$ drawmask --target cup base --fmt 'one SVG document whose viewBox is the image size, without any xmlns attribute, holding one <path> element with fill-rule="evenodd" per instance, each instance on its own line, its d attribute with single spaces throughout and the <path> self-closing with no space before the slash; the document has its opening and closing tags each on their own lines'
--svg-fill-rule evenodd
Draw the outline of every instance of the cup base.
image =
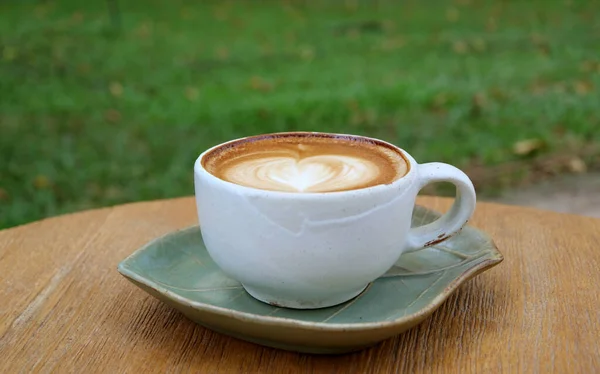
<svg viewBox="0 0 600 374">
<path fill-rule="evenodd" d="M 313 299 L 289 298 L 274 295 L 271 293 L 252 287 L 242 285 L 248 294 L 259 301 L 273 306 L 294 309 L 316 309 L 330 307 L 344 303 L 358 296 L 367 289 L 368 285 L 360 288 L 359 290 L 335 295 L 326 299 Z"/>
</svg>

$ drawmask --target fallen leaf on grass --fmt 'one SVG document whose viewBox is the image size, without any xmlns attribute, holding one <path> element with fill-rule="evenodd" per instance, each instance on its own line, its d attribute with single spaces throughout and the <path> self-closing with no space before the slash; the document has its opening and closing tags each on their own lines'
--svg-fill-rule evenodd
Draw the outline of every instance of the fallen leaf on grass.
<svg viewBox="0 0 600 374">
<path fill-rule="evenodd" d="M 495 87 L 490 90 L 490 95 L 495 101 L 500 102 L 506 102 L 509 98 L 509 94 L 500 88 Z"/>
<path fill-rule="evenodd" d="M 544 56 L 549 56 L 551 52 L 551 49 L 549 44 L 543 44 L 539 46 L 538 47 L 538 51 Z"/>
<path fill-rule="evenodd" d="M 357 11 L 358 7 L 358 1 L 356 0 L 346 0 L 344 3 L 345 9 L 349 12 L 353 13 Z"/>
<path fill-rule="evenodd" d="M 458 21 L 460 14 L 459 10 L 455 8 L 448 8 L 446 12 L 446 19 L 450 22 L 454 22 Z"/>
<path fill-rule="evenodd" d="M 530 39 L 531 41 L 534 45 L 538 46 L 547 42 L 545 37 L 542 35 L 538 33 L 533 33 L 530 35 Z"/>
<path fill-rule="evenodd" d="M 513 145 L 513 153 L 520 156 L 526 156 L 530 154 L 539 149 L 543 148 L 544 144 L 543 140 L 533 138 L 531 139 L 522 140 L 517 142 Z"/>
<path fill-rule="evenodd" d="M 146 38 L 150 36 L 152 32 L 152 24 L 148 23 L 149 22 L 144 22 L 135 30 L 135 34 L 139 37 L 142 38 Z"/>
<path fill-rule="evenodd" d="M 593 86 L 591 82 L 589 81 L 578 81 L 574 83 L 574 88 L 576 93 L 583 96 L 588 94 L 593 90 Z"/>
<path fill-rule="evenodd" d="M 233 17 L 235 18 L 231 19 L 230 23 L 234 28 L 239 30 L 244 28 L 245 26 L 245 22 L 243 18 L 239 17 Z"/>
<path fill-rule="evenodd" d="M 256 91 L 263 92 L 269 92 L 273 89 L 273 85 L 269 82 L 258 76 L 254 76 L 250 78 L 249 85 L 251 89 Z"/>
<path fill-rule="evenodd" d="M 432 104 L 436 107 L 443 107 L 448 101 L 448 94 L 442 92 L 437 94 L 436 95 L 433 100 L 433 102 Z"/>
<path fill-rule="evenodd" d="M 3 50 L 3 59 L 6 61 L 11 61 L 15 59 L 17 55 L 17 49 L 11 46 L 5 46 Z"/>
<path fill-rule="evenodd" d="M 117 82 L 111 82 L 109 86 L 109 90 L 112 95 L 116 97 L 120 97 L 122 95 L 123 91 L 123 87 L 121 83 Z"/>
<path fill-rule="evenodd" d="M 470 115 L 473 117 L 480 117 L 487 103 L 487 99 L 484 93 L 480 92 L 475 94 L 474 94 L 471 101 L 471 106 Z"/>
<path fill-rule="evenodd" d="M 538 50 L 542 55 L 547 56 L 551 53 L 551 47 L 546 37 L 542 35 L 537 33 L 533 33 L 530 37 L 531 42 Z"/>
<path fill-rule="evenodd" d="M 463 54 L 467 53 L 469 48 L 467 43 L 464 41 L 455 41 L 452 46 L 453 51 L 458 54 Z"/>
<path fill-rule="evenodd" d="M 220 6 L 216 6 L 213 10 L 213 16 L 216 20 L 220 21 L 224 21 L 228 19 L 229 17 L 229 7 L 224 6 L 222 5 L 218 5 Z"/>
<path fill-rule="evenodd" d="M 185 88 L 185 95 L 188 100 L 194 102 L 192 101 L 196 101 L 198 99 L 199 93 L 198 89 L 195 87 L 190 87 L 192 86 Z"/>
<path fill-rule="evenodd" d="M 33 179 L 33 184 L 36 189 L 44 189 L 48 188 L 51 184 L 50 180 L 44 175 L 38 175 Z"/>
<path fill-rule="evenodd" d="M 4 189 L 0 188 L 0 201 L 4 201 L 8 200 L 9 196 L 7 191 Z"/>
<path fill-rule="evenodd" d="M 535 79 L 529 86 L 529 90 L 532 94 L 539 95 L 543 94 L 547 91 L 549 86 L 548 83 L 542 80 L 538 79 Z"/>
<path fill-rule="evenodd" d="M 228 49 L 225 47 L 218 47 L 216 50 L 216 56 L 219 60 L 224 61 L 228 60 L 230 54 Z"/>
<path fill-rule="evenodd" d="M 561 124 L 558 124 L 553 127 L 552 131 L 556 136 L 563 137 L 567 132 L 566 128 Z"/>
<path fill-rule="evenodd" d="M 497 28 L 497 22 L 495 17 L 489 17 L 486 23 L 486 31 L 490 32 L 494 32 Z"/>
<path fill-rule="evenodd" d="M 284 37 L 285 37 L 286 42 L 287 42 L 290 44 L 295 44 L 297 40 L 297 36 L 294 32 L 290 31 L 288 32 L 286 32 Z"/>
<path fill-rule="evenodd" d="M 595 61 L 586 60 L 581 63 L 580 66 L 581 71 L 586 73 L 590 73 L 595 71 L 597 67 L 600 67 L 600 63 L 596 63 Z"/>
<path fill-rule="evenodd" d="M 305 46 L 300 48 L 299 53 L 300 57 L 304 60 L 310 61 L 311 60 L 314 58 L 315 54 L 314 48 L 313 48 L 310 46 Z"/>
<path fill-rule="evenodd" d="M 110 122 L 115 123 L 120 121 L 121 119 L 121 114 L 118 110 L 114 109 L 110 109 L 105 112 L 105 119 Z"/>
<path fill-rule="evenodd" d="M 473 105 L 481 108 L 485 106 L 487 101 L 486 98 L 485 94 L 481 92 L 480 92 L 478 93 L 477 93 L 473 96 L 472 101 Z"/>
<path fill-rule="evenodd" d="M 360 31 L 356 28 L 351 28 L 347 30 L 345 34 L 348 39 L 355 40 L 360 36 Z"/>
<path fill-rule="evenodd" d="M 482 52 L 486 50 L 486 43 L 484 39 L 482 38 L 477 38 L 473 40 L 471 44 L 472 44 L 473 49 L 479 52 Z"/>
<path fill-rule="evenodd" d="M 571 159 L 570 159 L 568 163 L 568 167 L 571 172 L 577 173 L 582 174 L 580 173 L 585 173 L 587 170 L 587 166 L 584 161 L 581 158 L 575 157 Z"/>
<path fill-rule="evenodd" d="M 81 11 L 77 11 L 72 14 L 72 19 L 75 24 L 78 24 L 82 22 L 84 18 L 83 14 Z"/>
<path fill-rule="evenodd" d="M 383 20 L 382 22 L 383 30 L 386 32 L 391 32 L 395 30 L 396 29 L 396 25 L 394 21 L 389 19 L 387 20 Z"/>
</svg>

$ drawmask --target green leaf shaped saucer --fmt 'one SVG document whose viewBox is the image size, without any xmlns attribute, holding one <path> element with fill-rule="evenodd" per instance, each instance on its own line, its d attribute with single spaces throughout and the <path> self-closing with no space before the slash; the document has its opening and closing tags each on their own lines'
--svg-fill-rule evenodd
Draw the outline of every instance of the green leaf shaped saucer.
<svg viewBox="0 0 600 374">
<path fill-rule="evenodd" d="M 370 346 L 410 329 L 432 314 L 462 283 L 501 262 L 503 257 L 490 237 L 469 225 L 452 238 L 432 247 L 405 255 L 383 276 L 376 280 L 359 296 L 343 304 L 323 309 L 303 310 L 280 308 L 263 303 L 251 297 L 238 282 L 226 276 L 211 259 L 203 243 L 199 227 L 195 226 L 167 234 L 143 246 L 119 264 L 118 271 L 128 279 L 148 293 L 176 309 L 193 321 L 217 332 L 262 345 L 293 351 L 327 354 L 351 352 Z M 413 226 L 419 226 L 437 219 L 441 214 L 417 205 L 413 214 Z"/>
</svg>

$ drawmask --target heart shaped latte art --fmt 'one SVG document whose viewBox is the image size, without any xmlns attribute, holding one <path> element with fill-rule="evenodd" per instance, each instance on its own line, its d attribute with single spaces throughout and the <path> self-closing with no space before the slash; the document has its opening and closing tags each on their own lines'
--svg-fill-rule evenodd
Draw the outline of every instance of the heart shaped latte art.
<svg viewBox="0 0 600 374">
<path fill-rule="evenodd" d="M 258 158 L 244 161 L 229 168 L 224 176 L 228 180 L 234 183 L 262 189 L 295 192 L 326 192 L 352 189 L 368 184 L 380 175 L 379 167 L 374 163 L 366 159 L 341 155 L 316 155 L 300 159 L 283 156 Z"/>
</svg>

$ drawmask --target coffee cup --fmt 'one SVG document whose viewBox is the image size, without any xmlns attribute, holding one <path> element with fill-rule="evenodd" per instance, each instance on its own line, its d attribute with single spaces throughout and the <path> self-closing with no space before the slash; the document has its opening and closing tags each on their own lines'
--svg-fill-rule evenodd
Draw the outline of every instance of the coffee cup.
<svg viewBox="0 0 600 374">
<path fill-rule="evenodd" d="M 465 173 L 453 166 L 436 162 L 419 164 L 405 150 L 382 140 L 356 135 L 304 132 L 289 132 L 253 136 L 229 141 L 210 148 L 200 154 L 194 165 L 194 180 L 198 218 L 204 243 L 212 259 L 230 277 L 240 282 L 246 291 L 257 300 L 276 306 L 300 309 L 323 308 L 343 303 L 359 295 L 371 283 L 389 270 L 403 253 L 419 250 L 443 241 L 460 231 L 475 211 L 476 194 L 472 183 Z M 411 219 L 418 192 L 426 185 L 435 182 L 450 182 L 456 186 L 456 198 L 450 210 L 433 223 L 411 228 Z"/>
</svg>

